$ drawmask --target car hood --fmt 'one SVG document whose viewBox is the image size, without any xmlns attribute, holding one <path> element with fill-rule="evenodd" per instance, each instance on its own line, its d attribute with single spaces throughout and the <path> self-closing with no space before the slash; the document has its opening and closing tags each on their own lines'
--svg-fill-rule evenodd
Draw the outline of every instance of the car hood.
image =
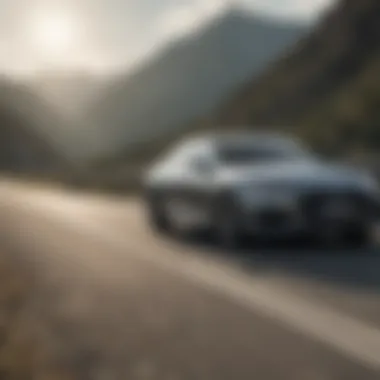
<svg viewBox="0 0 380 380">
<path fill-rule="evenodd" d="M 218 175 L 218 180 L 223 183 L 232 185 L 241 183 L 264 184 L 269 184 L 281 186 L 317 187 L 360 187 L 365 181 L 365 174 L 355 169 L 342 165 L 327 163 L 319 161 L 298 161 L 294 162 L 277 162 L 246 166 L 223 168 Z"/>
</svg>

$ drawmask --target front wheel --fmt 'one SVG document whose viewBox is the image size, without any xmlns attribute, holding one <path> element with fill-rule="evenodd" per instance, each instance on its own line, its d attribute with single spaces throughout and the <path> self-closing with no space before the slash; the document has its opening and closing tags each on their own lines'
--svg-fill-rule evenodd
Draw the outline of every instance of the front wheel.
<svg viewBox="0 0 380 380">
<path fill-rule="evenodd" d="M 170 223 L 163 206 L 158 197 L 149 196 L 146 202 L 147 214 L 148 221 L 150 226 L 155 232 L 164 233 L 168 233 L 171 229 Z"/>
</svg>

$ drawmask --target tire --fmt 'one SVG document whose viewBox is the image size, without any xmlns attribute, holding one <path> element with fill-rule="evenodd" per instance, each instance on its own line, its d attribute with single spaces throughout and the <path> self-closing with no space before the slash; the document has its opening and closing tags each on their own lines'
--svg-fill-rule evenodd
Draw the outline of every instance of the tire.
<svg viewBox="0 0 380 380">
<path fill-rule="evenodd" d="M 159 197 L 150 195 L 147 200 L 147 208 L 148 218 L 149 224 L 153 231 L 160 233 L 169 233 L 171 230 L 171 226 L 163 207 Z"/>
</svg>

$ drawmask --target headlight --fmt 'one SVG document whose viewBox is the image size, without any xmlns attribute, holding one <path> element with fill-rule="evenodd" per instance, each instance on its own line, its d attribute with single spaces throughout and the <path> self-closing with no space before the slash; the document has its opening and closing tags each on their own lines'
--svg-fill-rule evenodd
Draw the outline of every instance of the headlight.
<svg viewBox="0 0 380 380">
<path fill-rule="evenodd" d="M 284 191 L 281 189 L 276 189 L 256 188 L 251 186 L 247 186 L 235 190 L 235 194 L 239 202 L 244 206 L 264 206 L 287 207 L 292 207 L 296 205 L 298 199 L 297 195 L 288 191 Z"/>
</svg>

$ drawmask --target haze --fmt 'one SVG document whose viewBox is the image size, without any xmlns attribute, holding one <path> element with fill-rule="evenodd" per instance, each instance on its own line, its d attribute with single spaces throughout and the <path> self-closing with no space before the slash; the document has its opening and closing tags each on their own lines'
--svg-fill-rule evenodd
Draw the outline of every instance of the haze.
<svg viewBox="0 0 380 380">
<path fill-rule="evenodd" d="M 135 65 L 141 60 L 152 54 L 170 40 L 192 31 L 227 7 L 238 4 L 262 14 L 266 14 L 276 17 L 313 22 L 323 10 L 331 4 L 333 0 L 243 0 L 239 1 L 215 0 L 105 0 L 33 0 L 0 0 L 0 71 L 8 73 L 33 73 L 40 70 L 63 69 L 86 69 L 96 71 L 108 71 Z"/>
</svg>

